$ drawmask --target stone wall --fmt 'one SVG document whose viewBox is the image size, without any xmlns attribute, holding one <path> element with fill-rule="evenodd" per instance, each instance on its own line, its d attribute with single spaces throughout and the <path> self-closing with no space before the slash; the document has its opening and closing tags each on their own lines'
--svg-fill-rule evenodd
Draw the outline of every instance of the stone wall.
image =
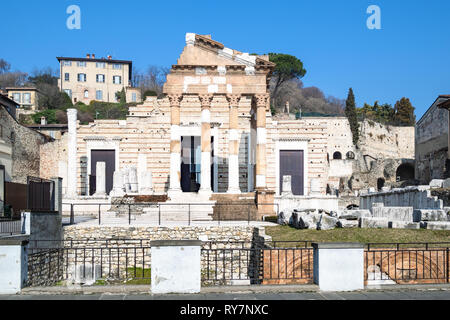
<svg viewBox="0 0 450 320">
<path fill-rule="evenodd" d="M 68 155 L 67 150 L 67 140 L 68 134 L 64 133 L 61 137 L 61 139 L 57 139 L 51 142 L 41 145 L 40 152 L 40 156 L 41 160 L 40 164 L 40 177 L 47 179 L 54 177 L 59 177 L 63 178 L 63 194 L 65 194 L 67 183 L 67 159 Z"/>
<path fill-rule="evenodd" d="M 40 146 L 52 140 L 51 138 L 43 135 L 32 129 L 30 129 L 21 125 L 2 107 L 0 109 L 0 129 L 1 139 L 5 141 L 7 145 L 12 146 L 12 165 L 11 182 L 26 184 L 28 176 L 32 176 L 39 177 L 40 173 Z"/>
<path fill-rule="evenodd" d="M 439 97 L 416 124 L 415 139 L 416 178 L 425 184 L 429 183 L 432 179 L 440 179 L 444 178 L 444 174 L 447 157 L 448 145 L 448 111 L 437 108 L 437 105 L 446 99 Z"/>
</svg>

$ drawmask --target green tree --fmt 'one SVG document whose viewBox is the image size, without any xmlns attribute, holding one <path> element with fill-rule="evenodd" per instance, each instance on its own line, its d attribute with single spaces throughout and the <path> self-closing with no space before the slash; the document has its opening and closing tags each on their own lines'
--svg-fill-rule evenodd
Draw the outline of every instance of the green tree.
<svg viewBox="0 0 450 320">
<path fill-rule="evenodd" d="M 394 107 L 395 113 L 394 118 L 395 124 L 399 125 L 410 126 L 414 126 L 416 121 L 414 113 L 415 108 L 412 105 L 409 99 L 404 97 L 397 101 Z"/>
<path fill-rule="evenodd" d="M 118 101 L 123 104 L 127 103 L 126 102 L 126 95 L 125 90 L 123 87 L 122 90 L 115 93 L 117 94 L 115 94 L 117 101 Z"/>
<path fill-rule="evenodd" d="M 39 112 L 32 115 L 31 116 L 34 122 L 34 123 L 39 124 L 41 123 L 41 117 L 45 117 L 47 121 L 48 124 L 54 124 L 58 123 L 56 116 L 56 114 L 57 110 L 45 110 L 40 112 Z"/>
<path fill-rule="evenodd" d="M 359 140 L 359 125 L 357 117 L 357 113 L 356 109 L 355 98 L 352 88 L 350 88 L 348 94 L 348 96 L 346 101 L 345 114 L 348 119 L 350 127 L 352 134 L 353 143 L 357 148 L 357 144 Z"/>
<path fill-rule="evenodd" d="M 273 105 L 278 92 L 278 91 L 281 86 L 288 81 L 296 78 L 300 79 L 304 77 L 306 73 L 306 69 L 304 69 L 303 62 L 296 57 L 288 54 L 274 53 L 269 53 L 269 60 L 276 64 L 272 77 L 274 79 L 274 83 L 272 93 L 272 99 Z"/>
</svg>

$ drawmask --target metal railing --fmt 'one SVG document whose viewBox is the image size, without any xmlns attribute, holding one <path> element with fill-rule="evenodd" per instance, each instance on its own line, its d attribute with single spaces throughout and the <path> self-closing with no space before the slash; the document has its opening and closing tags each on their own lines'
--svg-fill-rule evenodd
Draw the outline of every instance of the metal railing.
<svg viewBox="0 0 450 320">
<path fill-rule="evenodd" d="M 145 216 L 150 220 L 146 221 L 160 225 L 164 223 L 177 222 L 183 222 L 190 226 L 192 222 L 207 222 L 209 221 L 200 219 L 195 216 L 203 211 L 199 209 L 210 205 L 216 211 L 213 215 L 213 219 L 219 226 L 221 222 L 234 221 L 245 221 L 249 224 L 253 221 L 262 221 L 257 219 L 258 214 L 253 214 L 258 206 L 268 206 L 273 209 L 273 216 L 278 215 L 279 211 L 279 204 L 275 203 L 249 204 L 218 203 L 214 204 L 202 203 L 152 203 L 138 202 L 140 203 L 119 204 L 121 206 L 126 207 L 126 213 L 122 213 L 114 217 L 116 221 L 121 220 L 131 225 L 138 217 Z M 69 224 L 75 224 L 75 210 L 77 206 L 84 207 L 96 207 L 95 211 L 93 210 L 85 211 L 85 213 L 90 213 L 90 216 L 96 215 L 98 226 L 102 224 L 103 220 L 110 218 L 114 213 L 113 206 L 117 206 L 118 204 L 100 203 L 63 203 L 63 206 L 70 206 L 70 220 Z M 245 212 L 236 212 L 233 219 L 223 215 L 222 208 L 231 208 L 233 207 L 246 207 Z M 153 209 L 151 213 L 133 213 L 136 209 L 141 210 L 145 208 L 149 208 Z M 108 207 L 111 212 L 102 212 L 103 207 Z M 176 219 L 174 219 L 173 207 L 175 210 Z M 166 208 L 171 208 L 169 211 L 165 211 Z M 235 218 L 239 216 L 243 218 Z"/>
<path fill-rule="evenodd" d="M 22 232 L 22 226 L 21 221 L 22 220 L 18 219 L 0 218 L 0 235 L 10 235 L 21 234 Z"/>
<path fill-rule="evenodd" d="M 435 243 L 374 243 L 368 244 L 365 253 L 365 281 L 379 281 L 389 283 L 395 282 L 396 283 L 450 283 L 450 264 L 449 260 L 450 256 L 450 242 L 437 242 Z"/>
</svg>

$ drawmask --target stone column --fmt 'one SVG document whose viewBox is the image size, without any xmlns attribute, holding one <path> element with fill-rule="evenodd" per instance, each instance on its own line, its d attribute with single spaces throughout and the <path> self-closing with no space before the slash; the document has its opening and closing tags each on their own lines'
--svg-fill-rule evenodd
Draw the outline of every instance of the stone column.
<svg viewBox="0 0 450 320">
<path fill-rule="evenodd" d="M 116 197 L 121 197 L 125 194 L 124 189 L 124 175 L 122 171 L 120 170 L 116 170 L 113 175 L 113 189 L 110 195 Z"/>
<path fill-rule="evenodd" d="M 100 161 L 96 163 L 96 191 L 94 195 L 95 196 L 106 196 L 106 163 L 104 162 L 100 162 Z"/>
<path fill-rule="evenodd" d="M 168 96 L 170 101 L 171 117 L 171 137 L 170 150 L 171 154 L 170 163 L 170 174 L 169 189 L 169 193 L 177 192 L 181 192 L 181 186 L 180 182 L 181 178 L 181 138 L 179 129 L 180 123 L 180 103 L 182 99 L 182 94 L 174 94 Z"/>
<path fill-rule="evenodd" d="M 211 102 L 214 96 L 210 94 L 199 95 L 199 97 L 201 104 L 201 145 L 201 181 L 200 188 L 199 192 L 204 193 L 211 193 L 211 134 L 210 113 Z"/>
<path fill-rule="evenodd" d="M 229 132 L 228 143 L 229 147 L 228 162 L 228 193 L 236 194 L 240 193 L 239 182 L 239 162 L 238 158 L 239 150 L 238 118 L 238 106 L 240 99 L 240 95 L 228 95 L 227 98 L 229 102 Z"/>
<path fill-rule="evenodd" d="M 267 103 L 269 98 L 269 94 L 259 94 L 255 95 L 257 111 L 256 116 L 257 135 L 256 158 L 256 189 L 266 189 L 266 129 L 266 113 Z"/>
<path fill-rule="evenodd" d="M 73 199 L 77 197 L 77 109 L 67 109 L 68 125 L 68 160 L 67 183 L 66 198 Z"/>
<path fill-rule="evenodd" d="M 129 177 L 130 189 L 131 193 L 137 193 L 138 191 L 138 180 L 137 169 L 135 166 L 131 166 L 129 170 Z"/>
</svg>

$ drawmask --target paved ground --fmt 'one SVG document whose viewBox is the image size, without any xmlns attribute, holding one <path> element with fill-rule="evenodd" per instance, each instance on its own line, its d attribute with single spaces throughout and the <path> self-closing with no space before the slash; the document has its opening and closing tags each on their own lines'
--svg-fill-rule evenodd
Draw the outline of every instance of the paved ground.
<svg viewBox="0 0 450 320">
<path fill-rule="evenodd" d="M 330 292 L 321 292 L 315 285 L 297 286 L 253 286 L 231 287 L 211 287 L 203 288 L 201 294 L 187 294 L 151 295 L 149 286 L 113 286 L 107 287 L 101 286 L 84 288 L 76 287 L 26 288 L 21 295 L 0 295 L 0 300 L 198 300 L 202 301 L 209 300 L 450 300 L 450 285 L 413 285 L 367 288 L 363 291 L 334 293 Z"/>
</svg>

